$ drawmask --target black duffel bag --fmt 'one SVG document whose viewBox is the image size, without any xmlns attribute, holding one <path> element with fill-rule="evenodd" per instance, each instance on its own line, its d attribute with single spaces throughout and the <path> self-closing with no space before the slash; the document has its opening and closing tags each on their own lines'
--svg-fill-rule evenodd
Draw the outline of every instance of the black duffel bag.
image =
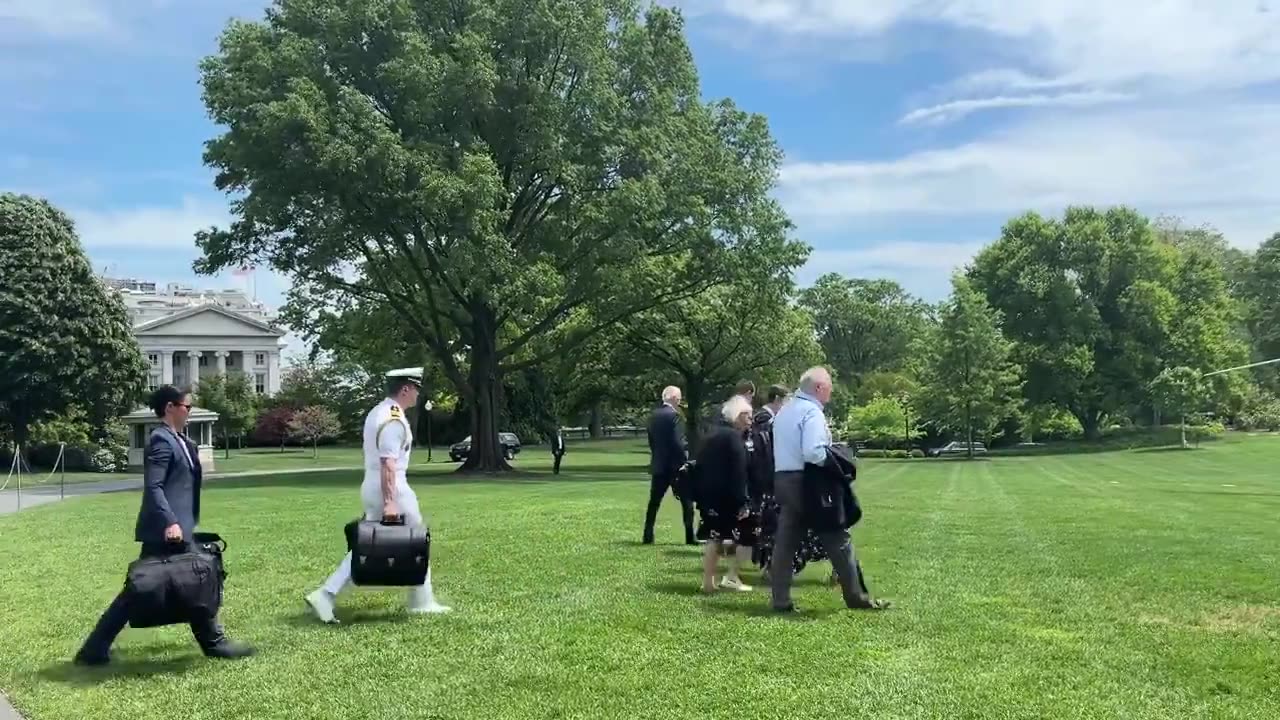
<svg viewBox="0 0 1280 720">
<path fill-rule="evenodd" d="M 406 524 L 402 518 L 388 520 L 372 521 L 362 519 L 351 521 L 344 527 L 348 548 L 352 554 L 351 579 L 355 586 L 410 587 L 425 584 L 430 557 L 430 530 L 424 526 Z"/>
<path fill-rule="evenodd" d="M 221 608 L 225 575 L 222 558 L 226 543 L 214 533 L 196 533 L 190 550 L 170 555 L 143 557 L 129 564 L 124 588 L 129 599 L 129 625 L 136 629 L 177 624 L 188 624 L 197 619 L 215 618 Z"/>
</svg>

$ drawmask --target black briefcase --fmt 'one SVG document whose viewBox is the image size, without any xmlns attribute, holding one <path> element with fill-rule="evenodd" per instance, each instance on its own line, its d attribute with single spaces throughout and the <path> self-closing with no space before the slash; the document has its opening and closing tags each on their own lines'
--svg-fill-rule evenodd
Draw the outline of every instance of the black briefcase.
<svg viewBox="0 0 1280 720">
<path fill-rule="evenodd" d="M 401 519 L 376 521 L 359 520 L 348 523 L 344 528 L 349 548 L 352 554 L 351 579 L 355 586 L 408 587 L 425 584 L 430 554 L 430 531 L 424 526 L 407 524 Z"/>
<path fill-rule="evenodd" d="M 216 617 L 221 605 L 224 573 L 222 569 L 221 551 L 226 545 L 218 538 L 207 543 L 210 547 L 208 552 L 197 538 L 194 549 L 169 555 L 142 557 L 130 564 L 125 581 L 125 591 L 129 599 L 129 625 L 135 628 L 144 628 L 178 624 L 187 624 L 195 620 Z"/>
</svg>

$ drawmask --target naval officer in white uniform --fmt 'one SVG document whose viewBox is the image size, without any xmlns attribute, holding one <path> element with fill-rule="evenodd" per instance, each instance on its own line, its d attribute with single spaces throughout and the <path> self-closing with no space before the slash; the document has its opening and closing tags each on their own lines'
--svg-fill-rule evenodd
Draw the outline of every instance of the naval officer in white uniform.
<svg viewBox="0 0 1280 720">
<path fill-rule="evenodd" d="M 365 519 L 377 521 L 384 517 L 403 516 L 405 523 L 423 524 L 417 498 L 406 477 L 412 443 L 412 436 L 405 410 L 416 405 L 422 376 L 421 369 L 406 368 L 388 372 L 388 396 L 368 413 L 363 431 L 364 478 L 360 489 Z M 306 601 L 318 617 L 326 623 L 335 623 L 334 606 L 336 598 L 350 582 L 352 556 L 349 551 L 323 586 L 306 596 Z M 410 613 L 445 613 L 452 609 L 437 602 L 432 591 L 430 565 L 424 584 L 409 590 L 408 609 Z"/>
</svg>

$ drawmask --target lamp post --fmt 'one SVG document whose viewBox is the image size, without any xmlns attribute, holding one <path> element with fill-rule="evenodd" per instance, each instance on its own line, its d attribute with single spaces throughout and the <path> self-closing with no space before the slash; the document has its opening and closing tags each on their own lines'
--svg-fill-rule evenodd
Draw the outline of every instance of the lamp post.
<svg viewBox="0 0 1280 720">
<path fill-rule="evenodd" d="M 432 401 L 427 400 L 424 405 L 426 416 L 427 453 L 427 461 L 429 464 L 432 460 L 431 424 L 431 413 L 433 405 Z"/>
</svg>

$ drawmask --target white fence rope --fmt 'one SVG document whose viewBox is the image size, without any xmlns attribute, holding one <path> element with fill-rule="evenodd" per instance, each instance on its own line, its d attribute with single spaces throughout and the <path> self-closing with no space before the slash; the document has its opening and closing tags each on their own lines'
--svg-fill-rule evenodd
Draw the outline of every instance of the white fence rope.
<svg viewBox="0 0 1280 720">
<path fill-rule="evenodd" d="M 15 476 L 16 475 L 22 475 L 21 448 L 15 446 L 14 455 L 10 470 L 3 485 L 0 485 L 0 491 L 4 491 Z M 65 470 L 65 451 L 66 443 L 60 443 L 59 451 L 52 469 L 49 474 L 42 479 L 27 485 L 39 485 L 49 482 L 62 466 Z M 17 489 L 21 490 L 21 483 Z"/>
</svg>

